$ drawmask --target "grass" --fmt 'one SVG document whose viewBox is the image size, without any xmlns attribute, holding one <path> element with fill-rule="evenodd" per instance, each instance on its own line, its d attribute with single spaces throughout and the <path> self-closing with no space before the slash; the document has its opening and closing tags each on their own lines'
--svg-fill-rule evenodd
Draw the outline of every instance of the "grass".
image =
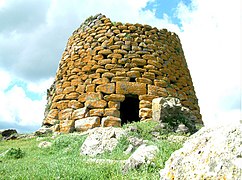
<svg viewBox="0 0 242 180">
<path fill-rule="evenodd" d="M 132 126 L 137 126 L 138 131 L 130 133 L 134 136 L 149 140 L 150 144 L 155 144 L 160 150 L 152 166 L 143 166 L 136 170 L 131 170 L 126 174 L 122 174 L 122 165 L 119 163 L 104 163 L 100 164 L 88 161 L 88 157 L 80 155 L 80 148 L 86 137 L 76 134 L 60 135 L 54 139 L 50 137 L 43 137 L 41 141 L 38 141 L 37 137 L 29 139 L 24 139 L 5 141 L 0 141 L 0 154 L 5 152 L 10 149 L 12 150 L 12 155 L 0 156 L 0 179 L 8 180 L 21 179 L 71 179 L 94 180 L 98 179 L 100 180 L 113 179 L 118 180 L 125 179 L 159 179 L 159 172 L 164 166 L 165 161 L 170 157 L 171 153 L 180 148 L 182 144 L 169 142 L 165 139 L 157 140 L 153 140 L 150 132 L 155 128 L 156 124 L 148 123 L 136 123 Z M 128 147 L 128 142 L 127 137 L 122 137 L 119 144 L 112 153 L 107 152 L 102 155 L 96 157 L 98 158 L 111 159 L 127 159 L 130 155 L 126 155 L 122 152 Z M 51 147 L 47 148 L 38 148 L 38 144 L 42 141 L 49 141 L 53 143 Z"/>
</svg>

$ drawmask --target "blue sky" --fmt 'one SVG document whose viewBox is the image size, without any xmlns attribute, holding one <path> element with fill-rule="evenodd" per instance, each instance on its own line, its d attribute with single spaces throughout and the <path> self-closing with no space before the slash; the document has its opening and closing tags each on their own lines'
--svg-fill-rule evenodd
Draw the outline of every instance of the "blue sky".
<svg viewBox="0 0 242 180">
<path fill-rule="evenodd" d="M 0 100 L 0 129 L 8 127 L 16 128 L 22 132 L 33 131 L 40 127 L 44 116 L 44 110 L 46 102 L 46 90 L 52 83 L 63 51 L 70 35 L 88 17 L 101 12 L 114 21 L 149 24 L 158 28 L 165 28 L 178 34 L 181 40 L 187 61 L 193 80 L 205 125 L 215 125 L 241 120 L 241 81 L 240 66 L 241 56 L 240 52 L 241 46 L 241 23 L 240 0 L 234 0 L 167 0 L 108 0 L 104 1 L 98 0 L 49 0 L 45 1 L 31 0 L 0 0 Z"/>
<path fill-rule="evenodd" d="M 166 15 L 171 19 L 172 23 L 173 23 L 181 27 L 182 25 L 179 18 L 177 16 L 177 7 L 179 3 L 183 2 L 187 7 L 191 7 L 191 0 L 156 0 L 157 1 L 152 1 L 148 2 L 144 10 L 153 10 L 155 11 L 155 15 L 156 17 L 161 19 Z"/>
</svg>

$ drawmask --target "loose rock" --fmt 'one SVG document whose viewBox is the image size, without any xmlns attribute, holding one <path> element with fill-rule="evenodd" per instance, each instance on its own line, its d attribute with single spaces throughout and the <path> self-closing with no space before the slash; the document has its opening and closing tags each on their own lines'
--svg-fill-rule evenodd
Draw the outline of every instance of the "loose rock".
<svg viewBox="0 0 242 180">
<path fill-rule="evenodd" d="M 5 130 L 0 130 L 0 136 L 1 134 L 3 138 L 8 138 L 12 136 L 12 138 L 14 134 L 17 134 L 17 130 L 13 129 L 3 129 Z"/>
<path fill-rule="evenodd" d="M 140 146 L 139 146 L 135 152 L 129 157 L 125 164 L 123 168 L 123 172 L 125 173 L 129 170 L 131 169 L 138 168 L 142 165 L 147 164 L 151 164 L 158 152 L 158 147 L 153 145 L 148 145 L 144 144 Z"/>
<path fill-rule="evenodd" d="M 91 130 L 88 136 L 81 147 L 81 155 L 96 156 L 97 154 L 101 154 L 105 152 L 106 151 L 110 151 L 110 152 L 117 146 L 119 138 L 125 134 L 125 132 L 124 130 L 120 128 L 108 127 L 98 127 L 100 128 L 95 128 Z"/>
<path fill-rule="evenodd" d="M 241 179 L 242 175 L 242 124 L 238 125 L 234 125 L 223 127 L 206 128 L 206 127 L 203 128 L 189 138 L 181 149 L 173 153 L 169 159 L 166 163 L 165 167 L 160 173 L 161 180 L 184 179 L 191 179 L 195 180 L 206 179 Z"/>
<path fill-rule="evenodd" d="M 47 141 L 42 141 L 44 142 L 39 143 L 38 147 L 40 148 L 44 148 L 51 147 L 52 143 Z"/>
</svg>

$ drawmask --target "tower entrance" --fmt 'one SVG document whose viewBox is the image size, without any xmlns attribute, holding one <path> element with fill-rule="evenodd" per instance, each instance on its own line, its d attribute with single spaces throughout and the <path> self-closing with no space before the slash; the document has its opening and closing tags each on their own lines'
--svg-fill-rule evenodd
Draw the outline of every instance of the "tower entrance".
<svg viewBox="0 0 242 180">
<path fill-rule="evenodd" d="M 125 95 L 125 99 L 120 105 L 120 113 L 121 123 L 122 125 L 127 123 L 136 122 L 140 120 L 139 117 L 139 102 L 138 95 Z"/>
</svg>

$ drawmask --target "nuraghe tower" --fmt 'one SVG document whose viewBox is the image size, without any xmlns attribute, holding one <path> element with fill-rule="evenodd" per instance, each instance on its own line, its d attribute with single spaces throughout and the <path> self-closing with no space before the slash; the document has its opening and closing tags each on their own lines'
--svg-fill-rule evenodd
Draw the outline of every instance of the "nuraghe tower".
<svg viewBox="0 0 242 180">
<path fill-rule="evenodd" d="M 65 50 L 60 61 L 54 82 L 47 92 L 47 103 L 43 125 L 49 126 L 55 131 L 65 132 L 78 131 L 84 131 L 90 128 L 101 126 L 105 127 L 110 126 L 121 126 L 121 124 L 133 121 L 151 120 L 152 116 L 152 99 L 159 97 L 167 97 L 169 96 L 179 98 L 183 106 L 189 108 L 196 117 L 198 124 L 202 122 L 199 108 L 192 81 L 179 38 L 175 33 L 170 32 L 165 29 L 158 29 L 147 25 L 113 22 L 101 14 L 88 18 L 73 34 L 69 39 Z"/>
</svg>

